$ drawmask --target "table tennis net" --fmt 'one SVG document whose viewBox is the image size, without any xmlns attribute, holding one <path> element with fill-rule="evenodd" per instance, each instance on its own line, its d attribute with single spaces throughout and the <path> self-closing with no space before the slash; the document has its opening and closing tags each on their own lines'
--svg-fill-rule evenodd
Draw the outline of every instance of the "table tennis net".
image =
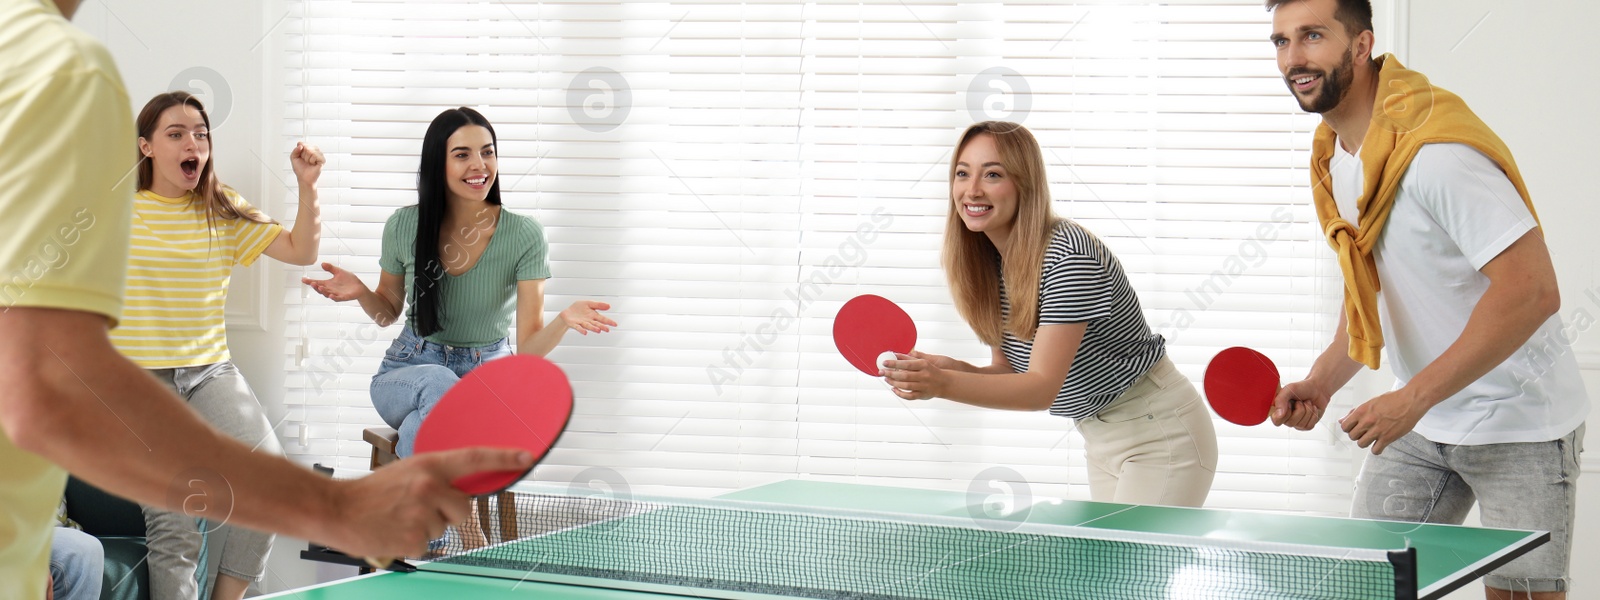
<svg viewBox="0 0 1600 600">
<path fill-rule="evenodd" d="M 1407 553 L 1237 542 L 1002 521 L 799 508 L 720 500 L 648 499 L 575 494 L 553 489 L 515 494 L 516 518 L 491 526 L 487 541 L 456 533 L 424 570 L 659 592 L 667 588 L 698 597 L 725 598 L 779 597 L 876 600 L 934 600 L 1100 598 L 1328 598 L 1396 598 L 1398 572 L 1404 589 Z M 508 529 L 516 531 L 509 541 L 493 542 Z"/>
</svg>

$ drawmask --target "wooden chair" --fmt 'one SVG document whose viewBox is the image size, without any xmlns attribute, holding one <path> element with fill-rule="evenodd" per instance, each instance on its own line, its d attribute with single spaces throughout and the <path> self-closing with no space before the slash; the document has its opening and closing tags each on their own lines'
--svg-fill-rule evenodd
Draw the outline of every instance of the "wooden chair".
<svg viewBox="0 0 1600 600">
<path fill-rule="evenodd" d="M 388 427 L 374 427 L 363 430 L 363 440 L 372 446 L 370 468 L 374 470 L 400 459 L 395 452 L 395 447 L 398 441 L 398 431 Z M 514 495 L 509 490 L 496 495 L 494 503 L 498 519 L 498 542 L 507 542 L 518 538 L 517 510 Z M 478 498 L 473 501 L 477 508 L 479 532 L 489 532 L 496 531 L 492 526 L 495 521 L 491 516 L 488 498 Z M 463 534 L 476 533 L 463 531 Z"/>
</svg>

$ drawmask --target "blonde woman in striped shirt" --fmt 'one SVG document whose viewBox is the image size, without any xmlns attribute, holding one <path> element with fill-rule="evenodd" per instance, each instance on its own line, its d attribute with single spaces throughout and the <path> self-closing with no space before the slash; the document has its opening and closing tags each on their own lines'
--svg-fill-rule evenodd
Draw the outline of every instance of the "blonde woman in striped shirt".
<svg viewBox="0 0 1600 600">
<path fill-rule="evenodd" d="M 299 185 L 299 208 L 295 228 L 286 230 L 220 183 L 213 167 L 209 117 L 201 101 L 183 91 L 155 95 L 137 116 L 139 162 L 123 320 L 110 334 L 117 349 L 179 395 L 211 425 L 263 453 L 281 454 L 279 443 L 253 391 L 229 358 L 223 312 L 233 266 L 253 264 L 261 254 L 294 265 L 314 264 L 319 250 L 320 214 L 316 185 L 325 159 L 315 147 L 299 143 L 289 156 Z M 242 598 L 250 582 L 261 579 L 273 535 L 217 523 L 200 523 L 187 515 L 144 507 L 149 548 L 148 563 L 151 597 L 166 600 L 196 600 L 207 586 L 212 600 Z M 194 489 L 177 480 L 169 492 L 204 502 L 226 501 L 209 495 L 223 490 Z M 209 537 L 207 563 L 216 566 L 216 577 L 209 587 L 196 571 L 204 534 Z"/>
<path fill-rule="evenodd" d="M 979 367 L 950 357 L 917 352 L 884 361 L 885 374 L 899 397 L 910 400 L 941 398 L 985 408 L 1041 412 L 1073 419 L 1085 441 L 1091 497 L 1097 501 L 1185 506 L 1202 506 L 1213 482 L 1219 452 L 1210 417 L 1196 390 L 1166 356 L 1164 339 L 1151 331 L 1119 260 L 1097 237 L 1073 221 L 1053 214 L 1042 150 L 1033 135 L 1020 124 L 992 121 L 974 124 L 963 133 L 952 156 L 943 263 L 957 309 L 983 343 L 992 348 L 991 364 Z"/>
</svg>

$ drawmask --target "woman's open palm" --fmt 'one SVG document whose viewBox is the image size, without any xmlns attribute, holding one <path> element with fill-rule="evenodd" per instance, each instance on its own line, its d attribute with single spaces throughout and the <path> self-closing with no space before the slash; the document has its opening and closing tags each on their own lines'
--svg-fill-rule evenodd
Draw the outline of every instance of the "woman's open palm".
<svg viewBox="0 0 1600 600">
<path fill-rule="evenodd" d="M 302 282 L 324 296 L 337 302 L 341 302 L 358 299 L 369 290 L 362 281 L 352 273 L 330 263 L 323 262 L 321 267 L 332 275 L 330 279 L 318 280 L 307 277 L 302 277 Z"/>
</svg>

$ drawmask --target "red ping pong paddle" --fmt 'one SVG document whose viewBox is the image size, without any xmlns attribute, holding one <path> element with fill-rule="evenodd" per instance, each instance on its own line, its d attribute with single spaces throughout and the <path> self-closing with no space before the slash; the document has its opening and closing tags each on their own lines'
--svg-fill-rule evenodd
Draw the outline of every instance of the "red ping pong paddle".
<svg viewBox="0 0 1600 600">
<path fill-rule="evenodd" d="M 557 441 L 568 423 L 573 408 L 573 396 L 570 383 L 560 368 L 543 358 L 529 355 L 514 355 L 487 362 L 474 369 L 452 386 L 431 411 L 419 429 L 414 445 L 415 454 L 481 446 L 523 449 L 530 453 L 536 465 Z M 462 476 L 451 483 L 458 489 L 475 497 L 497 493 L 516 483 L 532 470 L 531 465 L 527 470 L 483 472 Z"/>
<path fill-rule="evenodd" d="M 910 316 L 901 308 L 883 297 L 868 294 L 855 297 L 842 306 L 835 318 L 833 328 L 834 341 L 840 352 L 848 362 L 862 372 L 875 377 L 880 375 L 881 366 L 877 361 L 877 357 L 884 352 L 906 354 L 914 349 L 917 337 L 916 327 Z"/>
<path fill-rule="evenodd" d="M 1217 414 L 1231 423 L 1247 426 L 1259 425 L 1267 419 L 1280 383 L 1279 373 L 1270 359 L 1257 351 L 1242 347 L 1230 347 L 1218 353 L 1207 366 L 1204 383 L 1207 400 Z"/>
<path fill-rule="evenodd" d="M 560 437 L 569 420 L 574 402 L 570 383 L 560 368 L 543 358 L 529 355 L 513 355 L 488 362 L 474 369 L 454 384 L 438 402 L 420 427 L 414 442 L 414 454 L 474 447 L 498 447 L 524 449 L 534 458 L 527 470 L 481 472 L 459 477 L 451 484 L 472 497 L 499 493 L 520 480 L 538 464 Z M 391 557 L 367 557 L 365 562 L 376 569 L 413 568 Z"/>
</svg>

